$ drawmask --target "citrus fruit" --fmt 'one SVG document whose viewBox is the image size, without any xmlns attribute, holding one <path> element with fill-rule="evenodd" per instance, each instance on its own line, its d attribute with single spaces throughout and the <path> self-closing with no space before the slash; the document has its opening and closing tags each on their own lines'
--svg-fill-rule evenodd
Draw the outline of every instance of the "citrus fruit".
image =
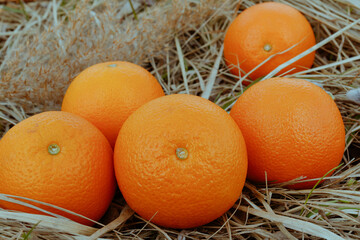
<svg viewBox="0 0 360 240">
<path fill-rule="evenodd" d="M 20 196 L 52 204 L 69 210 L 95 220 L 99 220 L 106 211 L 112 200 L 116 187 L 116 183 L 113 166 L 113 156 L 112 149 L 104 135 L 93 125 L 79 116 L 69 113 L 57 111 L 51 111 L 38 114 L 28 118 L 13 127 L 5 134 L 0 142 L 0 193 Z M 34 205 L 48 211 L 59 214 L 84 224 L 91 225 L 92 222 L 65 212 L 47 206 L 29 202 Z M 0 207 L 30 213 L 43 213 L 34 209 L 5 201 L 0 201 Z"/>
<path fill-rule="evenodd" d="M 107 138 L 112 146 L 114 146 L 117 135 L 123 123 L 132 112 L 145 103 L 151 100 L 164 95 L 164 93 L 158 81 L 145 69 L 135 64 L 121 61 L 115 61 L 96 64 L 86 69 L 77 76 L 72 82 L 67 90 L 62 103 L 62 110 L 68 112 L 74 113 L 83 117 L 98 127 Z"/>
<path fill-rule="evenodd" d="M 333 99 L 321 88 L 305 80 L 285 78 L 272 78 L 257 83 L 244 92 L 236 102 L 230 113 L 242 131 L 247 147 L 249 163 L 248 172 L 248 178 L 254 181 L 261 182 L 265 181 L 265 171 L 267 176 L 267 181 L 279 183 L 302 177 L 310 179 L 323 177 L 329 171 L 337 166 L 341 161 L 345 145 L 345 131 L 341 115 Z M 305 188 L 314 186 L 315 181 L 294 184 L 291 188 Z"/>
<path fill-rule="evenodd" d="M 266 75 L 283 63 L 291 59 L 314 45 L 315 45 L 315 36 L 310 24 L 304 16 L 299 11 L 294 8 L 284 4 L 275 2 L 267 2 L 254 5 L 240 13 L 230 25 L 225 35 L 224 44 L 224 56 L 227 64 L 233 74 L 239 75 L 239 67 L 246 72 L 250 71 L 272 55 L 277 55 L 249 75 L 253 80 Z M 278 74 L 286 73 L 294 73 L 312 67 L 315 55 L 314 51 L 289 66 L 281 70 Z M 282 52 L 290 48 L 291 49 L 283 53 Z"/>
<path fill-rule="evenodd" d="M 241 132 L 232 118 L 222 109 L 215 104 L 203 98 L 191 95 L 181 94 L 175 94 L 156 99 L 147 103 L 134 112 L 126 121 L 120 131 L 114 150 L 115 173 L 121 191 L 129 206 L 142 217 L 159 225 L 174 228 L 187 228 L 199 226 L 215 220 L 232 207 L 241 194 L 247 171 L 247 162 L 246 147 Z"/>
</svg>

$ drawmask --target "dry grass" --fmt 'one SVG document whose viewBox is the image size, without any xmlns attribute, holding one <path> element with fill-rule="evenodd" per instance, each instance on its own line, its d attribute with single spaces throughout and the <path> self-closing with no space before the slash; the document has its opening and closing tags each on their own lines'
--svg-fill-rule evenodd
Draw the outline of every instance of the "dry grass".
<svg viewBox="0 0 360 240">
<path fill-rule="evenodd" d="M 132 1 L 138 15 L 136 20 L 127 1 L 68 0 L 64 1 L 39 1 L 24 5 L 8 4 L 5 9 L 0 9 L 0 114 L 1 134 L 5 133 L 11 126 L 30 115 L 44 110 L 59 109 L 63 95 L 69 83 L 81 70 L 95 63 L 110 60 L 126 60 L 140 64 L 150 70 L 159 81 L 167 94 L 178 93 L 188 93 L 202 96 L 229 110 L 237 96 L 244 90 L 237 77 L 231 75 L 225 65 L 222 55 L 222 42 L 226 28 L 237 13 L 255 3 L 249 0 L 237 1 L 196 0 L 180 1 Z M 314 68 L 292 76 L 308 79 L 319 84 L 333 96 L 342 114 L 347 129 L 347 144 L 342 166 L 320 187 L 314 190 L 289 190 L 279 185 L 254 186 L 247 182 L 240 201 L 222 217 L 207 225 L 195 229 L 177 230 L 160 228 L 143 220 L 129 209 L 120 195 L 115 198 L 106 216 L 101 221 L 106 226 L 87 227 L 62 219 L 0 210 L 0 239 L 22 239 L 21 235 L 29 230 L 40 221 L 31 234 L 34 239 L 95 239 L 99 237 L 106 239 L 208 239 L 360 239 L 360 185 L 358 181 L 360 174 L 359 102 L 360 74 L 360 23 L 360 5 L 358 1 L 346 0 L 319 1 L 311 0 L 289 0 L 284 2 L 298 9 L 307 17 L 314 28 L 318 44 Z M 0 199 L 8 199 L 4 194 L 0 194 Z"/>
</svg>

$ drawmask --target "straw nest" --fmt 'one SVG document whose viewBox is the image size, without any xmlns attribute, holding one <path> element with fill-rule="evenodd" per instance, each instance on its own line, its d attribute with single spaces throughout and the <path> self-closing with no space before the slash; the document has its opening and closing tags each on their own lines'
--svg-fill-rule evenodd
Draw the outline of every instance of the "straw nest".
<svg viewBox="0 0 360 240">
<path fill-rule="evenodd" d="M 187 93 L 206 97 L 229 111 L 236 97 L 244 90 L 238 77 L 231 75 L 225 65 L 222 55 L 222 44 L 225 31 L 232 19 L 242 10 L 258 2 L 246 0 L 240 1 L 193 0 L 183 1 L 157 1 L 145 0 L 131 1 L 136 14 L 134 14 L 129 1 L 82 0 L 38 1 L 27 3 L 11 3 L 3 0 L 0 9 L 0 130 L 1 136 L 13 125 L 30 115 L 47 110 L 59 110 L 63 95 L 72 79 L 83 69 L 96 63 L 111 60 L 125 60 L 145 66 L 160 82 L 166 94 Z M 257 186 L 247 182 L 241 199 L 223 216 L 211 223 L 194 229 L 178 230 L 161 228 L 143 220 L 128 207 L 118 192 L 108 212 L 98 225 L 87 227 L 65 219 L 0 210 L 0 239 L 111 239 L 205 239 L 209 238 L 222 239 L 360 239 L 360 184 L 357 179 L 360 175 L 359 155 L 360 75 L 360 5 L 358 1 L 348 0 L 289 0 L 281 1 L 298 9 L 309 19 L 317 39 L 315 64 L 312 69 L 291 76 L 308 79 L 320 85 L 333 96 L 342 114 L 346 129 L 347 144 L 341 167 L 319 187 L 314 190 L 289 190 L 279 185 Z M 0 193 L 0 199 L 11 201 L 6 195 Z M 272 77 L 276 71 L 267 76 Z"/>
</svg>

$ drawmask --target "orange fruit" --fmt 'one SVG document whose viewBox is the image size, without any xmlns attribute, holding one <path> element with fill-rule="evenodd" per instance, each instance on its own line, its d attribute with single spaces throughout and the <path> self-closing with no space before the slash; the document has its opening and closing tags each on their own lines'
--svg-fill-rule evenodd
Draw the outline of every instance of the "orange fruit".
<svg viewBox="0 0 360 240">
<path fill-rule="evenodd" d="M 265 181 L 265 171 L 268 181 L 279 183 L 302 177 L 310 179 L 323 177 L 329 171 L 337 166 L 341 161 L 345 145 L 345 131 L 341 115 L 334 101 L 323 89 L 305 80 L 285 78 L 272 78 L 257 83 L 244 92 L 239 98 L 233 107 L 230 113 L 242 131 L 247 147 L 249 161 L 248 178 L 254 181 L 261 182 Z M 305 188 L 314 186 L 316 181 L 294 184 L 291 188 Z"/>
<path fill-rule="evenodd" d="M 153 100 L 136 110 L 126 121 L 120 131 L 114 150 L 114 160 L 116 177 L 121 191 L 129 206 L 142 217 L 159 225 L 174 228 L 187 228 L 199 226 L 215 220 L 232 207 L 241 194 L 247 171 L 247 162 L 246 147 L 241 132 L 232 118 L 222 109 L 215 104 L 203 98 L 191 95 L 175 94 Z"/>
<path fill-rule="evenodd" d="M 138 107 L 151 100 L 164 95 L 162 88 L 156 79 L 145 69 L 133 63 L 118 61 L 113 62 L 107 62 L 94 65 L 86 69 L 75 78 L 70 85 L 64 97 L 62 105 L 62 110 L 68 112 L 74 113 L 83 117 L 98 127 L 107 138 L 112 146 L 114 146 L 118 133 L 123 123 L 131 113 L 133 113 Z"/>
<path fill-rule="evenodd" d="M 224 44 L 224 56 L 227 64 L 233 74 L 239 75 L 239 67 L 246 72 L 250 71 L 269 57 L 275 54 L 277 55 L 249 75 L 253 80 L 266 75 L 283 63 L 289 60 L 311 47 L 315 45 L 315 36 L 310 24 L 304 16 L 299 11 L 294 8 L 284 4 L 275 2 L 267 2 L 254 5 L 240 13 L 230 25 L 225 35 Z M 312 52 L 289 66 L 281 70 L 278 74 L 287 73 L 293 73 L 310 68 L 312 66 L 315 56 L 315 52 Z M 292 47 L 294 48 L 284 53 L 280 53 Z M 250 82 L 243 82 L 247 84 Z"/>
<path fill-rule="evenodd" d="M 20 196 L 52 204 L 72 211 L 98 221 L 106 211 L 112 200 L 116 187 L 116 183 L 113 166 L 113 156 L 112 149 L 104 135 L 93 125 L 79 116 L 69 113 L 57 111 L 51 111 L 38 114 L 24 120 L 12 128 L 5 134 L 0 142 L 0 193 Z M 91 225 L 90 221 L 84 219 L 47 206 L 29 202 L 34 205 L 48 211 L 59 214 L 81 223 Z M 0 201 L 0 207 L 24 212 L 44 214 L 34 209 L 5 201 Z"/>
</svg>

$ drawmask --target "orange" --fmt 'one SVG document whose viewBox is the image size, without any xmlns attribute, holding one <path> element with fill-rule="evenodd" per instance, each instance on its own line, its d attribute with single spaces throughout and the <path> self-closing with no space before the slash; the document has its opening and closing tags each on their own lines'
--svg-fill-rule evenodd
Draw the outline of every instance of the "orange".
<svg viewBox="0 0 360 240">
<path fill-rule="evenodd" d="M 104 135 L 93 125 L 79 116 L 69 113 L 57 111 L 51 111 L 38 114 L 24 120 L 12 128 L 5 134 L 0 142 L 0 193 L 25 197 L 55 205 L 72 211 L 94 220 L 99 220 L 105 212 L 110 204 L 116 188 L 116 183 L 113 166 L 113 156 L 112 149 Z M 81 223 L 91 225 L 92 222 L 44 205 L 28 202 L 43 209 L 69 218 Z M 0 201 L 0 207 L 25 212 L 42 214 L 42 212 L 26 207 L 5 201 Z"/>
<path fill-rule="evenodd" d="M 277 55 L 249 75 L 253 80 L 266 75 L 283 63 L 289 60 L 311 47 L 315 45 L 315 40 L 314 33 L 307 19 L 296 9 L 284 4 L 275 2 L 267 2 L 252 6 L 240 13 L 231 24 L 226 33 L 224 41 L 224 56 L 227 64 L 233 74 L 239 75 L 239 66 L 244 72 L 249 72 L 269 57 L 275 54 Z M 310 68 L 314 62 L 315 52 L 312 52 L 279 72 L 281 74 L 286 72 L 293 73 Z M 285 53 L 280 53 L 292 47 L 294 47 Z M 250 82 L 243 82 L 247 84 Z"/>
<path fill-rule="evenodd" d="M 208 100 L 193 95 L 175 94 L 156 99 L 142 106 L 128 118 L 120 131 L 114 150 L 115 171 L 119 187 L 125 199 L 131 208 L 144 218 L 159 225 L 174 228 L 187 228 L 199 226 L 215 220 L 232 207 L 241 194 L 247 171 L 247 162 L 246 147 L 241 132 L 232 118 L 222 109 Z"/>
<path fill-rule="evenodd" d="M 323 89 L 305 80 L 285 78 L 272 78 L 257 83 L 244 92 L 239 98 L 233 107 L 230 113 L 242 131 L 246 142 L 249 161 L 248 178 L 254 181 L 261 182 L 265 181 L 265 171 L 268 181 L 279 183 L 302 177 L 310 179 L 323 177 L 329 171 L 337 166 L 341 161 L 345 145 L 345 131 L 341 115 L 334 101 Z M 314 186 L 316 181 L 294 184 L 291 188 L 305 188 Z"/>
<path fill-rule="evenodd" d="M 83 117 L 98 127 L 107 138 L 112 146 L 114 146 L 118 133 L 123 123 L 131 113 L 133 113 L 138 107 L 151 100 L 164 95 L 164 93 L 158 81 L 145 69 L 137 65 L 128 62 L 117 61 L 113 62 L 107 62 L 94 65 L 86 69 L 75 78 L 70 85 L 64 97 L 62 105 L 62 110 L 68 112 L 74 113 Z"/>
</svg>

